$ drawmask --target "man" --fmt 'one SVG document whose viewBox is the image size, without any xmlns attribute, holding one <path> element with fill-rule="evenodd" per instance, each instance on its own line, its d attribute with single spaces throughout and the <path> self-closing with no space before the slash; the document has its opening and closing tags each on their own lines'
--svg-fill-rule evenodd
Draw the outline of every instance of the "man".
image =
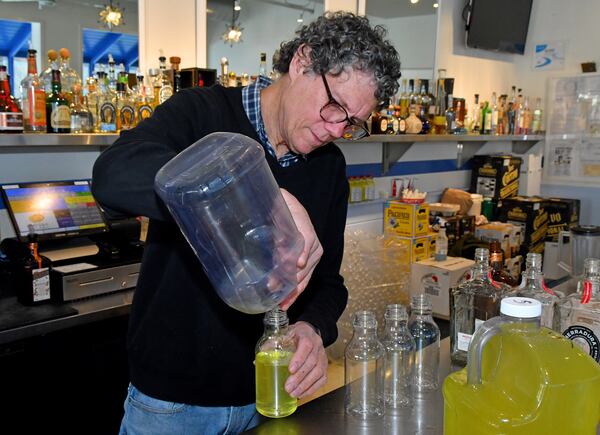
<svg viewBox="0 0 600 435">
<path fill-rule="evenodd" d="M 262 316 L 239 313 L 219 299 L 194 254 L 153 189 L 154 176 L 165 163 L 199 139 L 217 130 L 245 134 L 263 145 L 267 161 L 306 243 L 298 263 L 298 286 L 280 307 L 288 310 L 298 348 L 292 360 L 285 390 L 298 399 L 311 394 L 326 383 L 327 360 L 324 348 L 337 338 L 336 322 L 345 307 L 348 295 L 339 272 L 342 256 L 348 192 L 343 154 L 331 141 L 340 137 L 359 138 L 367 134 L 364 125 L 373 109 L 396 93 L 400 66 L 395 49 L 384 38 L 384 29 L 371 27 L 367 19 L 346 13 L 327 14 L 299 30 L 295 39 L 282 45 L 274 69 L 283 74 L 274 84 L 261 77 L 257 83 L 242 89 L 220 87 L 184 89 L 158 107 L 152 117 L 125 133 L 99 157 L 94 167 L 93 193 L 109 214 L 143 215 L 151 218 L 141 271 L 133 303 L 127 340 L 131 380 L 121 430 L 122 434 L 238 433 L 259 423 L 254 407 L 254 346 L 262 332 Z"/>
</svg>

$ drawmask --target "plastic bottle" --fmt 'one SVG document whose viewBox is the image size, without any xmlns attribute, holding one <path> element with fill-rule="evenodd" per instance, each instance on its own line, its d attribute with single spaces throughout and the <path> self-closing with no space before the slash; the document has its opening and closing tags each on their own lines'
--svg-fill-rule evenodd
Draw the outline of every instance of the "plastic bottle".
<svg viewBox="0 0 600 435">
<path fill-rule="evenodd" d="M 600 419 L 600 366 L 582 350 L 557 333 L 546 328 L 540 327 L 541 303 L 531 298 L 512 297 L 503 299 L 501 305 L 501 315 L 484 322 L 474 335 L 469 350 L 467 367 L 448 376 L 444 382 L 444 435 L 476 434 L 483 435 L 594 434 Z"/>
<path fill-rule="evenodd" d="M 436 238 L 435 257 L 435 261 L 444 261 L 447 259 L 448 245 L 448 238 L 446 234 L 446 227 L 440 227 Z"/>
<path fill-rule="evenodd" d="M 285 417 L 293 413 L 297 408 L 297 399 L 289 395 L 285 389 L 285 383 L 289 375 L 289 363 L 296 349 L 294 339 L 288 335 L 289 320 L 285 311 L 275 308 L 264 315 L 264 332 L 256 346 L 255 366 L 256 382 L 256 408 L 259 413 L 265 416 L 274 418 Z"/>
<path fill-rule="evenodd" d="M 411 386 L 414 374 L 414 365 L 416 344 L 407 326 L 408 315 L 404 306 L 399 304 L 387 305 L 385 316 L 385 329 L 381 340 L 385 349 L 384 370 L 384 403 L 389 410 L 407 406 L 411 404 Z"/>
<path fill-rule="evenodd" d="M 438 388 L 438 375 L 440 340 L 440 332 L 438 327 L 432 317 L 432 306 L 430 296 L 426 294 L 420 294 L 412 297 L 411 302 L 411 313 L 408 324 L 409 331 L 415 340 L 416 346 L 414 380 L 413 384 L 417 391 L 430 391 Z"/>
<path fill-rule="evenodd" d="M 377 321 L 374 314 L 368 311 L 359 311 L 354 315 L 353 322 L 354 333 L 345 350 L 345 410 L 346 414 L 362 419 L 366 419 L 383 416 L 385 412 L 383 398 L 383 372 L 385 351 L 383 345 L 377 338 Z"/>
</svg>

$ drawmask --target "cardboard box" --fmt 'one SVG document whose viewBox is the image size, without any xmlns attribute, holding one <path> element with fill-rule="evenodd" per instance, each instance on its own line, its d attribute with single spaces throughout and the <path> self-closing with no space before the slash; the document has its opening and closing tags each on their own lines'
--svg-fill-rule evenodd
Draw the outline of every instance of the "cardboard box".
<svg viewBox="0 0 600 435">
<path fill-rule="evenodd" d="M 468 259 L 457 257 L 449 257 L 444 261 L 437 261 L 430 259 L 414 263 L 411 268 L 411 296 L 415 294 L 425 293 L 430 295 L 432 300 L 433 313 L 437 316 L 442 318 L 449 319 L 450 315 L 450 289 L 456 286 L 461 277 L 474 266 L 474 261 Z"/>
<path fill-rule="evenodd" d="M 516 226 L 508 223 L 498 222 L 493 222 L 477 227 L 475 231 L 475 236 L 483 241 L 491 242 L 492 241 L 499 241 L 504 254 L 504 258 L 507 259 L 512 256 L 512 248 L 511 239 L 516 229 L 520 230 L 520 226 Z"/>
<path fill-rule="evenodd" d="M 405 246 L 409 255 L 409 263 L 414 263 L 429 258 L 430 254 L 429 248 L 431 236 L 414 237 L 390 236 L 389 234 L 385 236 L 389 239 L 393 239 L 394 242 Z M 434 250 L 433 254 L 436 252 Z"/>
<path fill-rule="evenodd" d="M 471 186 L 470 191 L 488 197 L 495 199 L 502 199 L 512 197 L 517 195 L 519 188 L 519 172 L 522 161 L 521 158 L 508 155 L 475 155 L 472 160 L 473 164 L 472 169 Z"/>
<path fill-rule="evenodd" d="M 406 237 L 425 236 L 429 231 L 429 213 L 428 204 L 408 204 L 395 200 L 391 200 L 386 202 L 384 213 L 384 232 Z"/>
<path fill-rule="evenodd" d="M 546 198 L 544 206 L 548 214 L 549 220 L 548 229 L 545 240 L 550 241 L 557 242 L 561 231 L 569 231 L 570 228 L 579 224 L 580 199 L 554 198 Z"/>
<path fill-rule="evenodd" d="M 543 253 L 543 247 L 548 227 L 548 214 L 544 206 L 546 200 L 536 197 L 516 197 L 502 200 L 498 204 L 498 216 L 500 221 L 514 224 L 521 226 L 521 247 L 520 254 L 524 256 L 529 252 Z"/>
</svg>

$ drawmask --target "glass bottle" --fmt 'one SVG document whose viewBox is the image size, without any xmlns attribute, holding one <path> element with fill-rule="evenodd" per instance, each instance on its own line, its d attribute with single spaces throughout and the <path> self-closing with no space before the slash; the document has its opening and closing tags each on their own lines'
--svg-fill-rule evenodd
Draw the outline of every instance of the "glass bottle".
<svg viewBox="0 0 600 435">
<path fill-rule="evenodd" d="M 532 118 L 531 133 L 534 134 L 542 134 L 542 126 L 543 112 L 541 106 L 541 98 L 537 98 L 535 107 Z"/>
<path fill-rule="evenodd" d="M 492 119 L 491 114 L 492 111 L 490 105 L 488 101 L 483 102 L 482 115 L 482 128 L 481 133 L 484 134 L 490 134 L 491 132 Z"/>
<path fill-rule="evenodd" d="M 50 290 L 49 261 L 47 258 L 43 257 L 38 254 L 38 244 L 34 234 L 29 234 L 28 239 L 29 254 L 21 261 L 19 276 L 19 284 L 17 288 L 17 300 L 24 305 L 37 305 L 49 301 L 51 296 Z"/>
<path fill-rule="evenodd" d="M 573 341 L 590 354 L 593 359 L 600 364 L 600 259 L 592 258 L 585 258 L 584 263 L 584 273 L 577 285 L 577 291 L 563 298 L 559 303 L 560 317 L 560 330 L 564 336 Z"/>
<path fill-rule="evenodd" d="M 40 80 L 44 89 L 46 96 L 52 92 L 52 70 L 60 68 L 57 61 L 59 55 L 57 51 L 53 49 L 49 49 L 47 53 L 48 65 L 40 75 Z"/>
<path fill-rule="evenodd" d="M 166 58 L 163 56 L 159 56 L 159 70 L 158 74 L 154 79 L 153 83 L 155 104 L 157 105 L 161 104 L 169 98 L 173 93 L 173 88 L 171 83 L 169 79 L 166 74 Z"/>
<path fill-rule="evenodd" d="M 445 226 L 439 228 L 438 233 L 436 237 L 435 256 L 435 261 L 444 261 L 447 259 L 448 247 L 448 238 L 446 234 L 446 230 Z"/>
<path fill-rule="evenodd" d="M 116 85 L 118 81 L 117 78 L 115 68 L 115 62 L 113 57 L 110 53 L 108 56 L 109 60 L 108 61 L 109 69 L 107 77 L 107 85 L 109 92 L 113 95 L 113 97 L 116 92 Z"/>
<path fill-rule="evenodd" d="M 83 103 L 83 98 L 81 94 L 81 85 L 75 84 L 72 89 L 72 99 L 73 101 L 70 105 L 70 125 L 71 133 L 88 133 L 92 131 L 92 126 L 90 123 L 90 114 L 89 112 Z"/>
<path fill-rule="evenodd" d="M 560 298 L 556 293 L 548 288 L 545 284 L 542 272 L 542 255 L 538 253 L 528 253 L 526 259 L 526 268 L 522 275 L 522 279 L 521 284 L 517 290 L 516 295 L 535 299 L 541 302 L 542 306 L 541 325 L 554 330 L 560 333 L 560 319 L 559 304 Z"/>
<path fill-rule="evenodd" d="M 519 286 L 517 280 L 511 275 L 507 271 L 505 267 L 504 256 L 504 252 L 501 247 L 501 243 L 495 239 L 494 241 L 490 242 L 489 249 L 490 258 L 491 274 L 493 281 L 503 283 L 511 287 Z"/>
<path fill-rule="evenodd" d="M 431 126 L 429 120 L 429 114 L 431 103 L 431 101 L 428 90 L 429 84 L 429 80 L 423 79 L 421 81 L 420 102 L 421 100 L 420 110 L 418 115 L 422 123 L 422 129 L 420 134 L 429 134 Z"/>
<path fill-rule="evenodd" d="M 78 73 L 74 69 L 70 67 L 69 63 L 70 59 L 70 51 L 66 48 L 61 48 L 59 52 L 61 60 L 59 69 L 61 76 L 61 85 L 63 94 L 69 103 L 72 103 L 73 86 L 77 85 L 81 85 L 82 81 Z"/>
<path fill-rule="evenodd" d="M 377 321 L 374 314 L 368 311 L 359 311 L 353 317 L 353 335 L 345 350 L 345 410 L 346 414 L 363 419 L 383 416 L 384 412 L 383 391 L 383 376 L 385 349 L 382 344 L 377 338 Z"/>
<path fill-rule="evenodd" d="M 448 93 L 447 98 L 448 102 L 448 106 L 445 112 L 446 124 L 446 133 L 451 134 L 455 134 L 457 126 L 456 125 L 456 113 L 454 109 L 453 95 Z"/>
<path fill-rule="evenodd" d="M 119 80 L 117 84 L 117 90 L 113 101 L 116 111 L 116 126 L 117 132 L 130 129 L 135 126 L 135 108 L 133 100 L 127 91 L 127 76 L 124 72 L 119 74 Z"/>
<path fill-rule="evenodd" d="M 111 133 L 116 132 L 116 126 L 117 118 L 116 109 L 113 102 L 115 95 L 110 89 L 108 85 L 108 80 L 105 72 L 99 72 L 98 88 L 99 126 L 99 131 L 103 133 Z"/>
<path fill-rule="evenodd" d="M 255 351 L 256 410 L 262 415 L 275 418 L 284 417 L 293 413 L 297 408 L 297 399 L 290 396 L 285 389 L 285 383 L 289 375 L 289 364 L 296 349 L 294 340 L 288 333 L 289 320 L 286 312 L 279 308 L 275 308 L 264 315 L 264 332 L 257 343 Z"/>
<path fill-rule="evenodd" d="M 493 92 L 492 95 L 490 107 L 490 134 L 494 135 L 498 134 L 498 122 L 499 112 L 497 102 L 497 97 L 495 92 Z"/>
<path fill-rule="evenodd" d="M 416 106 L 411 103 L 409 111 L 409 116 L 406 120 L 406 134 L 417 134 L 421 132 L 422 128 L 422 124 L 421 120 L 417 117 L 416 112 Z"/>
<path fill-rule="evenodd" d="M 512 135 L 516 134 L 515 133 L 515 119 L 516 115 L 513 101 L 508 103 L 507 118 L 507 127 L 508 129 L 507 134 Z"/>
<path fill-rule="evenodd" d="M 6 66 L 0 64 L 0 133 L 23 133 L 23 114 L 21 110 L 11 94 L 10 83 L 8 77 Z"/>
<path fill-rule="evenodd" d="M 261 76 L 267 77 L 268 76 L 267 67 L 266 57 L 266 53 L 262 52 L 260 54 L 260 58 L 258 75 Z"/>
<path fill-rule="evenodd" d="M 402 79 L 402 83 L 401 92 L 399 100 L 400 112 L 400 118 L 405 119 L 409 116 L 409 108 L 410 102 L 409 95 L 407 90 L 408 84 L 408 79 Z"/>
<path fill-rule="evenodd" d="M 150 117 L 153 113 L 152 102 L 148 96 L 145 88 L 143 75 L 137 75 L 137 84 L 135 96 L 136 118 L 136 123 L 138 123 L 145 119 Z"/>
<path fill-rule="evenodd" d="M 414 366 L 416 343 L 409 331 L 407 325 L 408 315 L 404 306 L 399 304 L 394 304 L 386 306 L 385 319 L 385 328 L 381 341 L 385 349 L 384 366 L 384 403 L 388 409 L 395 409 L 410 405 L 411 401 L 411 386 L 414 375 Z"/>
<path fill-rule="evenodd" d="M 41 133 L 46 133 L 46 115 L 45 94 L 44 87 L 37 73 L 36 50 L 28 49 L 28 71 L 27 75 L 21 82 L 21 91 L 22 99 L 21 104 L 23 112 L 23 120 L 24 132 Z"/>
<path fill-rule="evenodd" d="M 181 81 L 180 68 L 181 58 L 176 56 L 169 57 L 169 60 L 173 74 L 173 93 L 178 93 L 181 89 Z"/>
<path fill-rule="evenodd" d="M 61 74 L 59 70 L 52 70 L 52 91 L 46 98 L 46 115 L 47 133 L 70 133 L 71 124 L 69 103 L 62 93 L 61 80 Z"/>
<path fill-rule="evenodd" d="M 529 98 L 525 97 L 522 104 L 521 113 L 519 119 L 520 122 L 519 127 L 520 134 L 526 135 L 527 134 L 531 134 L 532 113 L 529 107 Z"/>
<path fill-rule="evenodd" d="M 413 385 L 418 392 L 436 390 L 439 384 L 438 375 L 440 344 L 440 331 L 432 316 L 432 305 L 430 296 L 427 294 L 412 295 L 411 302 L 411 312 L 408 324 L 408 328 L 415 341 L 416 346 L 415 351 L 415 364 Z"/>
<path fill-rule="evenodd" d="M 470 278 L 451 290 L 450 297 L 451 317 L 450 321 L 451 361 L 457 364 L 466 364 L 468 347 L 473 334 L 484 321 L 499 315 L 500 300 L 510 292 L 510 288 L 506 284 L 494 282 L 491 278 L 489 263 L 489 250 L 484 248 L 477 248 L 475 252 L 475 264 L 470 273 Z"/>
<path fill-rule="evenodd" d="M 98 99 L 97 80 L 93 77 L 88 77 L 86 86 L 87 88 L 87 94 L 85 98 L 85 103 L 88 110 L 91 121 L 90 122 L 90 127 L 93 132 L 99 132 L 98 113 Z"/>
</svg>

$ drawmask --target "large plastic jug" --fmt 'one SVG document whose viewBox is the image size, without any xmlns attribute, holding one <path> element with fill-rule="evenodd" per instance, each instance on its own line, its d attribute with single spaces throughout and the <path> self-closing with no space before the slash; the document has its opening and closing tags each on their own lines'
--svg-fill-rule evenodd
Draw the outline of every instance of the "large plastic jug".
<svg viewBox="0 0 600 435">
<path fill-rule="evenodd" d="M 297 285 L 297 261 L 304 243 L 265 159 L 263 147 L 251 138 L 239 134 L 218 132 L 208 135 L 184 150 L 161 168 L 155 178 L 155 189 L 170 211 L 185 237 L 196 254 L 220 297 L 230 306 L 245 313 L 254 314 L 269 311 L 282 302 Z"/>
<path fill-rule="evenodd" d="M 444 435 L 523 434 L 527 435 L 574 434 L 595 434 L 600 418 L 600 366 L 588 355 L 571 342 L 555 332 L 540 326 L 541 302 L 529 298 L 512 297 L 501 300 L 501 316 L 493 318 L 483 323 L 473 336 L 469 347 L 467 367 L 446 377 L 443 388 L 444 402 Z"/>
</svg>

